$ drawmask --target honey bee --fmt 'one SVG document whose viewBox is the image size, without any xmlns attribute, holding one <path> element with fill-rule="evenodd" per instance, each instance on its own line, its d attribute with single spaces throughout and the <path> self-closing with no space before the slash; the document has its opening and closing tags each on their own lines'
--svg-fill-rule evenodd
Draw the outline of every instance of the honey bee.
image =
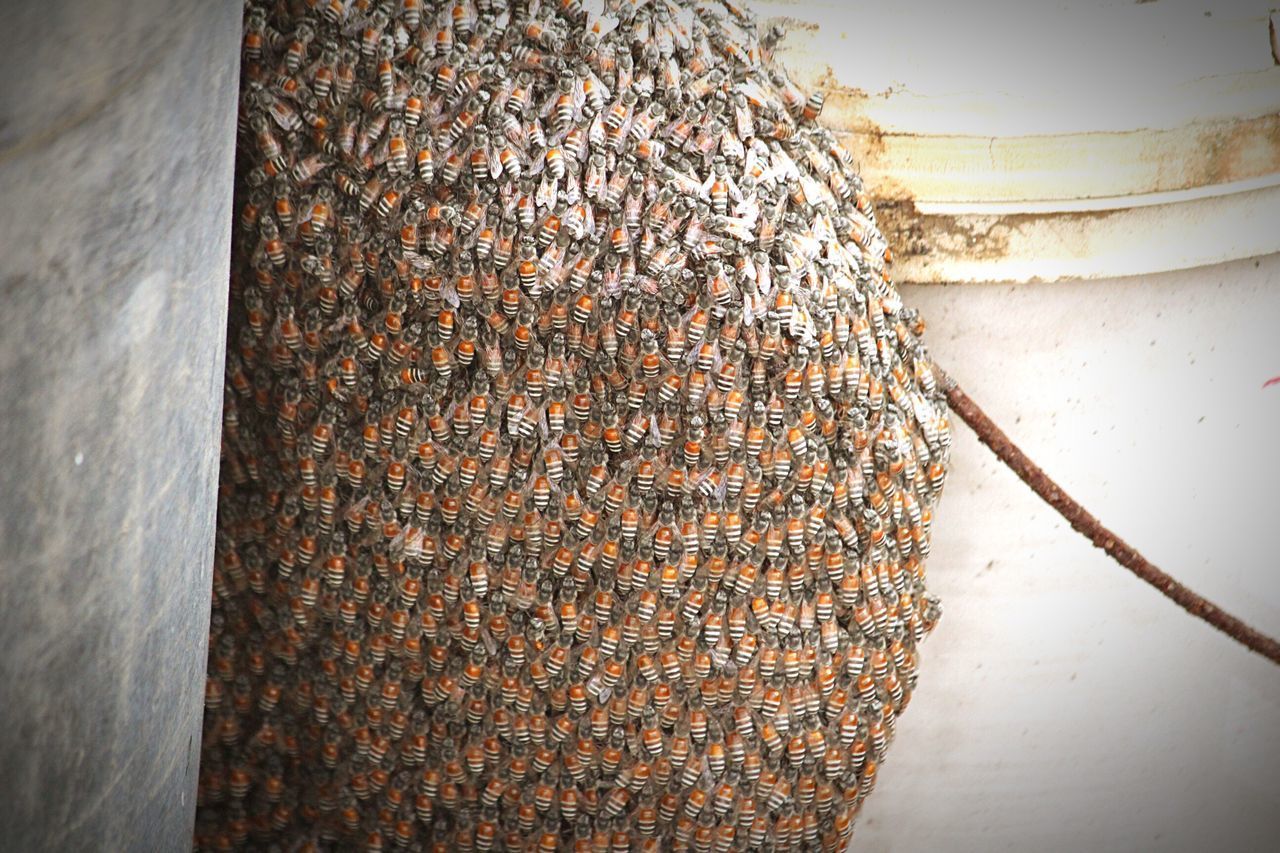
<svg viewBox="0 0 1280 853">
<path fill-rule="evenodd" d="M 891 257 L 849 153 L 816 123 L 824 95 L 802 92 L 770 58 L 778 38 L 733 4 L 508 4 L 494 0 L 250 3 L 245 20 L 241 139 L 244 189 L 235 241 L 214 606 L 196 845 L 464 849 L 839 848 L 917 686 L 918 647 L 941 613 L 922 583 L 934 509 L 946 475 L 951 433 L 918 322 L 884 274 Z"/>
</svg>

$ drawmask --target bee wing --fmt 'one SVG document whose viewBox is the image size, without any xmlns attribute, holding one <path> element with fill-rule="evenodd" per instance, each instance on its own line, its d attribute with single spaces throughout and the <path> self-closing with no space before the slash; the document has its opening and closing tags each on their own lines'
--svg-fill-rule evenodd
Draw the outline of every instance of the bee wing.
<svg viewBox="0 0 1280 853">
<path fill-rule="evenodd" d="M 826 185 L 815 180 L 808 175 L 804 175 L 801 180 L 807 201 L 813 205 L 824 203 L 835 206 L 835 200 L 834 196 Z"/>
<path fill-rule="evenodd" d="M 566 174 L 565 185 L 563 191 L 563 197 L 567 204 L 571 206 L 578 204 L 582 197 L 581 184 L 579 175 L 570 169 Z"/>
<path fill-rule="evenodd" d="M 535 198 L 536 204 L 540 207 L 548 207 L 554 204 L 557 196 L 557 182 L 548 169 L 544 170 L 541 180 L 537 189 Z"/>
<path fill-rule="evenodd" d="M 716 174 L 713 172 L 708 174 L 706 178 L 699 187 L 697 194 L 707 200 L 710 200 L 710 191 L 716 179 Z"/>
<path fill-rule="evenodd" d="M 606 111 L 602 110 L 594 116 L 588 128 L 588 140 L 592 149 L 597 149 L 604 146 L 606 139 L 606 134 L 604 124 L 604 116 Z"/>
<path fill-rule="evenodd" d="M 726 174 L 726 182 L 729 197 L 735 202 L 742 202 L 744 198 L 743 194 L 731 172 Z"/>
<path fill-rule="evenodd" d="M 695 22 L 695 9 L 689 4 L 679 4 L 674 6 L 668 5 L 667 9 L 672 12 L 671 20 L 678 36 L 682 37 L 687 45 L 689 39 L 688 34 L 694 30 Z"/>
<path fill-rule="evenodd" d="M 757 185 L 763 188 L 771 188 L 777 184 L 782 175 L 781 169 L 771 163 L 765 165 L 757 178 Z"/>
<path fill-rule="evenodd" d="M 443 299 L 447 303 L 453 308 L 458 308 L 461 303 L 455 287 L 451 282 L 443 285 L 441 292 Z"/>
<path fill-rule="evenodd" d="M 302 122 L 296 111 L 281 99 L 264 92 L 264 98 L 269 99 L 269 113 L 276 124 L 284 131 L 291 132 L 298 129 Z"/>
<path fill-rule="evenodd" d="M 807 345 L 812 345 L 818 342 L 816 326 L 808 310 L 797 302 L 792 313 L 791 324 L 794 335 Z"/>
<path fill-rule="evenodd" d="M 600 93 L 601 97 L 604 102 L 608 102 L 612 95 L 611 90 L 594 71 L 588 70 L 588 74 Z"/>
<path fill-rule="evenodd" d="M 749 105 L 753 105 L 758 108 L 763 107 L 769 104 L 770 98 L 764 89 L 752 79 L 749 78 L 738 83 L 734 90 L 744 95 L 747 99 Z"/>
<path fill-rule="evenodd" d="M 405 527 L 390 541 L 389 546 L 390 550 L 398 555 L 403 554 L 406 550 L 410 550 L 415 544 L 420 547 L 422 536 L 421 531 L 414 527 Z"/>
<path fill-rule="evenodd" d="M 743 220 L 752 233 L 752 239 L 754 242 L 754 232 L 761 212 L 759 204 L 755 195 L 742 198 L 733 208 L 734 214 Z"/>
<path fill-rule="evenodd" d="M 745 156 L 745 147 L 731 129 L 727 128 L 722 134 L 720 142 L 720 150 L 728 158 L 732 160 L 742 160 Z M 737 197 L 741 199 L 741 193 L 737 193 Z"/>
<path fill-rule="evenodd" d="M 701 184 L 694 178 L 682 172 L 676 171 L 672 174 L 671 183 L 674 189 L 678 192 L 688 196 L 700 196 L 704 195 Z"/>
<path fill-rule="evenodd" d="M 658 446 L 662 445 L 661 435 L 658 424 L 657 417 L 654 415 L 650 415 L 649 420 L 649 433 L 652 441 Z"/>
<path fill-rule="evenodd" d="M 754 221 L 741 217 L 727 217 L 730 231 L 733 237 L 743 243 L 750 244 L 755 242 L 754 225 Z"/>
<path fill-rule="evenodd" d="M 587 14 L 586 32 L 594 33 L 602 38 L 619 26 L 620 21 L 616 16 L 606 11 L 604 0 L 584 0 L 583 7 Z"/>
<path fill-rule="evenodd" d="M 814 227 L 815 237 L 823 244 L 829 244 L 835 240 L 835 231 L 828 216 L 824 214 L 815 218 L 814 223 Z"/>
<path fill-rule="evenodd" d="M 774 153 L 774 160 L 782 170 L 783 175 L 788 179 L 801 177 L 801 173 L 794 160 L 784 151 L 780 149 L 776 149 Z"/>
<path fill-rule="evenodd" d="M 735 105 L 734 110 L 734 115 L 738 133 L 741 138 L 749 138 L 754 135 L 754 122 L 750 110 L 748 106 Z"/>
<path fill-rule="evenodd" d="M 546 170 L 546 160 L 545 151 L 541 150 L 531 153 L 527 167 L 525 169 L 525 174 L 532 176 L 537 176 L 543 174 Z"/>
<path fill-rule="evenodd" d="M 761 294 L 758 284 L 759 278 L 751 282 L 745 283 L 742 289 L 744 297 L 743 311 L 746 322 L 751 323 L 756 318 L 764 315 L 768 309 L 765 298 Z"/>
<path fill-rule="evenodd" d="M 515 90 L 517 84 L 515 74 L 505 76 L 499 89 L 493 95 L 490 103 L 505 105 Z"/>
<path fill-rule="evenodd" d="M 607 185 L 601 170 L 592 169 L 589 165 L 587 174 L 584 178 L 584 194 L 588 197 L 599 203 L 603 203 L 604 198 Z"/>
</svg>

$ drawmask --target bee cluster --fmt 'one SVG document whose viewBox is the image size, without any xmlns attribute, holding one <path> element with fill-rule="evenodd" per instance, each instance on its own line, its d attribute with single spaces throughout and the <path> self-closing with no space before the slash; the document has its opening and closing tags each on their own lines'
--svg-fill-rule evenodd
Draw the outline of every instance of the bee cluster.
<svg viewBox="0 0 1280 853">
<path fill-rule="evenodd" d="M 804 95 L 770 59 L 780 34 L 724 0 L 395 0 L 248 0 L 245 26 L 232 304 L 197 848 L 508 850 L 835 850 L 843 847 L 917 681 L 918 647 L 940 612 L 923 587 L 932 509 L 942 488 L 950 441 L 944 401 L 919 336 L 924 328 L 885 275 L 890 256 L 849 155 L 815 119 L 823 99 Z"/>
</svg>

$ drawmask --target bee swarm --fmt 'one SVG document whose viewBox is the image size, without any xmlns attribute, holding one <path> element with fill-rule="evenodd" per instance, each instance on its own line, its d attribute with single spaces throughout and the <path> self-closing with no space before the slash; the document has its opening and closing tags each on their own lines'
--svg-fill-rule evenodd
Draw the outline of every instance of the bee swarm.
<svg viewBox="0 0 1280 853">
<path fill-rule="evenodd" d="M 943 485 L 950 441 L 944 401 L 919 337 L 924 327 L 885 275 L 890 256 L 849 155 L 815 120 L 822 97 L 805 97 L 770 58 L 781 30 L 759 33 L 749 13 L 721 0 L 475 0 L 429 5 L 416 0 L 248 0 L 244 43 L 239 181 L 209 670 L 196 848 L 508 850 L 841 850 L 917 681 L 918 647 L 940 612 L 923 587 L 932 509 Z"/>
</svg>

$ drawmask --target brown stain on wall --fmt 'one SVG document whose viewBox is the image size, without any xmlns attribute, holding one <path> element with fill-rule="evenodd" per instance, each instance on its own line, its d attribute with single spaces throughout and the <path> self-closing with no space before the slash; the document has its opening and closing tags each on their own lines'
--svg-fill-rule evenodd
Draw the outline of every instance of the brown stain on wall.
<svg viewBox="0 0 1280 853">
<path fill-rule="evenodd" d="M 968 261 L 998 261 L 1010 256 L 1014 236 L 1026 227 L 1051 222 L 1061 225 L 1064 233 L 1079 232 L 1128 208 L 983 215 L 922 214 L 918 207 L 919 199 L 906 184 L 880 175 L 875 186 L 881 200 L 876 209 L 877 221 L 899 259 L 933 257 L 936 264 L 952 258 Z M 1196 131 L 1203 156 L 1159 177 L 1155 192 L 1216 186 L 1272 173 L 1280 168 L 1280 113 L 1245 119 L 1205 121 Z M 861 107 L 871 96 L 860 89 L 836 88 L 827 99 L 837 107 L 827 121 L 860 165 L 872 163 L 881 170 L 892 157 L 893 138 L 928 138 L 924 135 L 887 132 L 861 112 Z M 1147 155 L 1158 162 L 1162 152 L 1155 148 Z"/>
</svg>

